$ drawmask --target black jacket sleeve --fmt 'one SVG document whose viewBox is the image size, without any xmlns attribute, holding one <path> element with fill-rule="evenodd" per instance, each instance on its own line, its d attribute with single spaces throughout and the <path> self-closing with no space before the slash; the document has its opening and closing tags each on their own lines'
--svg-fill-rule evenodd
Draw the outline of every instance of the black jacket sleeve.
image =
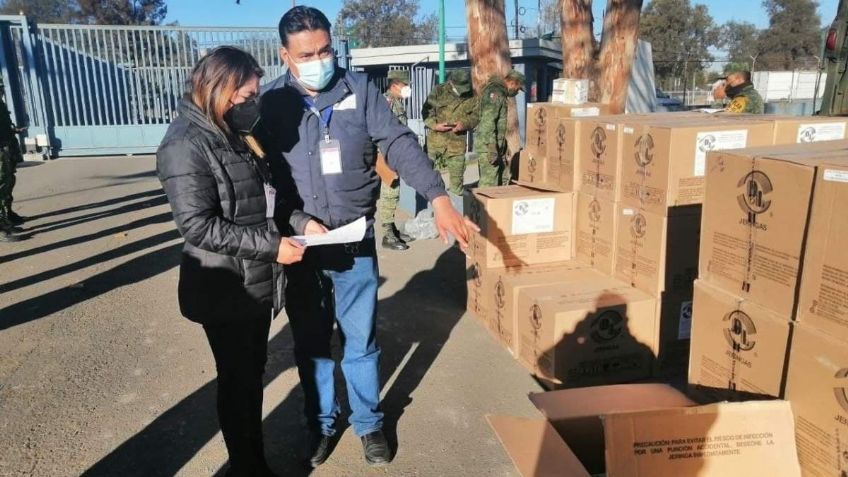
<svg viewBox="0 0 848 477">
<path fill-rule="evenodd" d="M 241 258 L 275 263 L 282 236 L 267 229 L 240 226 L 224 219 L 221 212 L 221 207 L 216 180 L 200 146 L 187 139 L 181 139 L 164 144 L 157 153 L 157 173 L 168 198 L 178 230 L 187 242 L 194 247 L 211 252 Z"/>
<path fill-rule="evenodd" d="M 401 178 L 429 201 L 447 194 L 440 174 L 434 170 L 432 162 L 422 150 L 414 133 L 407 127 L 403 125 L 394 117 L 385 100 L 375 85 L 369 81 L 367 85 L 366 104 L 366 122 L 369 134 L 385 157 L 390 168 L 398 173 Z"/>
</svg>

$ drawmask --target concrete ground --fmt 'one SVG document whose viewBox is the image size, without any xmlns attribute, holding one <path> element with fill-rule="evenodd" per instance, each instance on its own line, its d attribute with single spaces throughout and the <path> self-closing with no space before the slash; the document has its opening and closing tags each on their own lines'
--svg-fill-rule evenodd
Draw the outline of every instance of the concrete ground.
<svg viewBox="0 0 848 477">
<path fill-rule="evenodd" d="M 0 476 L 202 476 L 220 474 L 227 455 L 215 417 L 215 367 L 201 328 L 178 315 L 176 292 L 181 241 L 172 224 L 169 208 L 155 176 L 152 157 L 121 157 L 28 163 L 18 171 L 17 212 L 32 218 L 26 225 L 27 241 L 0 245 Z M 380 326 L 386 424 L 389 437 L 399 445 L 393 465 L 373 470 L 364 465 L 359 440 L 346 428 L 329 462 L 310 473 L 299 464 L 303 435 L 300 414 L 302 399 L 292 355 L 292 341 L 285 315 L 273 322 L 265 397 L 266 448 L 271 467 L 281 475 L 350 476 L 514 476 L 515 470 L 485 420 L 486 413 L 537 416 L 526 395 L 541 389 L 464 309 L 464 256 L 436 241 L 422 241 L 404 253 L 381 251 Z"/>
</svg>

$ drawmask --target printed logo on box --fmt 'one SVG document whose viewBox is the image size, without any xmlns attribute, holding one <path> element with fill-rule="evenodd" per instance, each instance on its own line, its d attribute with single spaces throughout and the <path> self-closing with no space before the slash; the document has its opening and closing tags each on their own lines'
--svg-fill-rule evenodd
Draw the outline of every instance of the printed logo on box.
<svg viewBox="0 0 848 477">
<path fill-rule="evenodd" d="M 469 273 L 473 281 L 473 283 L 476 288 L 480 288 L 482 285 L 482 276 L 480 272 L 480 267 L 478 263 L 475 263 L 470 266 Z"/>
<path fill-rule="evenodd" d="M 734 351 L 750 351 L 755 347 L 757 330 L 753 320 L 745 313 L 740 310 L 735 310 L 725 316 L 723 320 L 726 324 L 724 331 L 725 337 L 728 343 Z"/>
<path fill-rule="evenodd" d="M 566 128 L 564 124 L 560 124 L 557 129 L 556 140 L 561 152 L 566 142 Z"/>
<path fill-rule="evenodd" d="M 590 222 L 595 223 L 599 222 L 601 219 L 601 204 L 597 199 L 593 199 L 590 203 L 588 207 L 588 211 L 589 215 L 588 216 Z"/>
<path fill-rule="evenodd" d="M 531 308 L 530 318 L 530 322 L 531 326 L 534 331 L 534 334 L 538 334 L 538 332 L 542 327 L 542 312 L 541 308 L 538 304 L 534 304 Z"/>
<path fill-rule="evenodd" d="M 535 173 L 537 169 L 537 162 L 534 156 L 530 155 L 528 163 L 528 170 L 531 174 L 535 174 Z"/>
<path fill-rule="evenodd" d="M 592 134 L 592 145 L 591 147 L 593 155 L 598 158 L 606 151 L 606 147 L 607 135 L 604 129 L 600 127 L 596 127 Z"/>
<path fill-rule="evenodd" d="M 505 287 L 503 281 L 503 277 L 499 277 L 499 279 L 495 287 L 495 304 L 498 309 L 503 309 L 505 305 Z"/>
<path fill-rule="evenodd" d="M 653 160 L 654 152 L 654 141 L 652 135 L 648 134 L 640 136 L 636 143 L 636 148 L 635 159 L 638 166 L 643 168 L 650 164 Z"/>
<path fill-rule="evenodd" d="M 636 213 L 631 219 L 631 233 L 634 238 L 640 238 L 644 237 L 647 231 L 647 221 L 644 215 L 640 213 Z"/>
<path fill-rule="evenodd" d="M 617 310 L 606 310 L 599 314 L 593 321 L 591 325 L 591 331 L 590 336 L 592 340 L 599 344 L 607 343 L 616 339 L 621 335 L 623 331 L 624 318 Z"/>
<path fill-rule="evenodd" d="M 747 223 L 748 225 L 756 223 L 756 217 L 761 214 L 769 210 L 772 202 L 768 197 L 773 190 L 773 185 L 769 177 L 761 171 L 753 171 L 745 175 L 738 183 L 737 187 L 742 188 L 742 192 L 737 197 L 737 201 L 741 208 L 748 216 Z"/>
<path fill-rule="evenodd" d="M 545 126 L 547 114 L 547 110 L 544 108 L 539 108 L 537 112 L 535 117 L 537 126 L 541 127 L 540 128 Z"/>
<path fill-rule="evenodd" d="M 834 394 L 838 403 L 847 414 L 848 412 L 848 368 L 841 368 L 835 375 L 836 382 L 842 386 L 834 387 Z"/>
</svg>

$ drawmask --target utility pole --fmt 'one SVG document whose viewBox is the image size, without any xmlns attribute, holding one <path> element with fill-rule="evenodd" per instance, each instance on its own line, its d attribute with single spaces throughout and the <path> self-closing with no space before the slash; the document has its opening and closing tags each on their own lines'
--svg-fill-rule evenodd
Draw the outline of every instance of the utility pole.
<svg viewBox="0 0 848 477">
<path fill-rule="evenodd" d="M 445 0 L 440 0 L 439 5 L 439 84 L 444 83 L 446 79 L 445 72 L 445 49 L 446 37 L 445 14 Z"/>
<path fill-rule="evenodd" d="M 515 22 L 514 31 L 514 38 L 518 40 L 520 32 L 519 15 L 519 0 L 515 0 L 514 2 L 515 10 L 515 15 L 514 24 Z"/>
</svg>

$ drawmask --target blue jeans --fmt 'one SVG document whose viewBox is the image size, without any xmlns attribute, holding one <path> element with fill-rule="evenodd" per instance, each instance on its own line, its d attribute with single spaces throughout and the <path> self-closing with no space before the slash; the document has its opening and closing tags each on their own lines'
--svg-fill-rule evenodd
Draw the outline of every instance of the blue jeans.
<svg viewBox="0 0 848 477">
<path fill-rule="evenodd" d="M 345 378 L 349 403 L 351 410 L 350 422 L 357 437 L 382 429 L 383 415 L 380 409 L 379 357 L 380 349 L 376 340 L 376 312 L 378 281 L 378 270 L 374 239 L 367 239 L 362 243 L 351 246 L 324 246 L 308 250 L 302 263 L 287 268 L 286 308 L 294 338 L 295 358 L 305 397 L 305 417 L 311 430 L 328 435 L 335 434 L 335 421 L 339 413 L 339 405 L 336 398 L 334 378 L 335 362 L 331 354 L 331 342 L 334 322 L 338 323 L 343 351 L 341 366 Z"/>
</svg>

